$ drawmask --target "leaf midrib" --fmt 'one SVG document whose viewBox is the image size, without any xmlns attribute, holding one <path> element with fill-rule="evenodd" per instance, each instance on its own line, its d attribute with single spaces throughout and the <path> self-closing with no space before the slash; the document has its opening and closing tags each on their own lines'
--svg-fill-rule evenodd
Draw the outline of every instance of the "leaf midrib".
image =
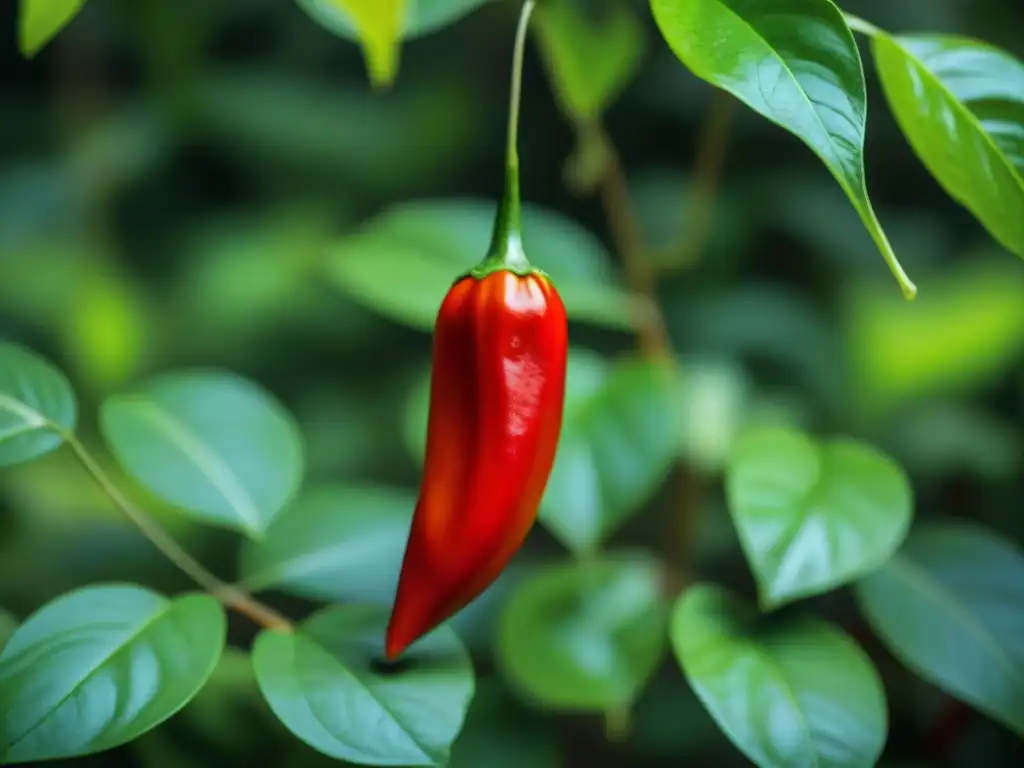
<svg viewBox="0 0 1024 768">
<path fill-rule="evenodd" d="M 775 673 L 775 678 L 780 682 L 785 696 L 791 703 L 799 718 L 804 743 L 812 758 L 812 768 L 819 768 L 820 762 L 817 751 L 811 739 L 811 731 L 795 690 L 786 676 L 781 664 L 772 657 L 770 653 L 746 636 L 728 633 L 723 630 L 720 635 L 736 644 L 745 647 L 767 667 Z"/>
<path fill-rule="evenodd" d="M 32 429 L 44 429 L 49 423 L 49 419 L 41 413 L 32 408 L 25 403 L 11 396 L 6 393 L 0 392 L 0 409 L 12 414 L 22 419 L 24 423 Z"/>
<path fill-rule="evenodd" d="M 304 635 L 304 639 L 312 643 L 332 660 L 340 672 L 351 681 L 379 706 L 381 710 L 421 753 L 424 757 L 432 762 L 436 762 L 436 757 L 433 751 L 419 740 L 403 723 L 396 713 L 379 698 L 376 693 L 326 647 L 309 635 Z M 306 698 L 310 706 L 310 710 L 323 726 L 324 722 L 316 711 L 311 699 Z M 295 665 L 297 657 L 293 655 L 293 675 L 299 679 Z"/>
<path fill-rule="evenodd" d="M 6 746 L 5 751 L 9 756 L 11 750 L 44 723 L 96 674 L 112 661 L 117 655 L 127 648 L 158 620 L 166 616 L 174 606 L 174 602 L 166 601 L 157 612 L 149 617 L 121 643 L 112 650 L 95 665 L 79 680 L 68 691 L 55 705 L 42 715 L 39 720 Z"/>
<path fill-rule="evenodd" d="M 842 164 L 836 162 L 837 148 L 832 136 L 799 80 L 786 61 L 773 45 L 746 19 L 721 0 L 717 0 L 724 10 L 747 28 L 775 57 L 789 76 L 827 139 L 829 144 L 833 151 L 833 155 L 828 162 L 829 166 L 842 170 Z M 864 193 L 863 189 L 855 193 L 844 177 L 845 174 L 832 172 L 847 195 L 859 208 L 862 204 L 860 199 Z M 864 136 L 862 132 L 860 139 L 862 144 Z M 861 155 L 861 163 L 864 161 Z"/>
<path fill-rule="evenodd" d="M 130 404 L 148 418 L 155 428 L 160 432 L 192 462 L 202 475 L 234 511 L 246 529 L 254 533 L 262 532 L 263 526 L 257 507 L 237 477 L 200 438 L 179 423 L 169 414 L 151 400 L 137 399 Z"/>
</svg>

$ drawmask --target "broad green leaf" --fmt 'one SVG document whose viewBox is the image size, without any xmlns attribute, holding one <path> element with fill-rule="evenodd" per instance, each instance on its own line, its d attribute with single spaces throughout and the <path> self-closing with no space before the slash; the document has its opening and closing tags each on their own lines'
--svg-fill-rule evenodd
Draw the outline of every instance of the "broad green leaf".
<svg viewBox="0 0 1024 768">
<path fill-rule="evenodd" d="M 618 3 L 604 7 L 599 15 L 588 15 L 578 0 L 546 0 L 538 6 L 534 25 L 554 88 L 563 109 L 570 117 L 586 121 L 596 119 L 624 90 L 639 68 L 645 47 L 644 31 L 634 11 L 627 5 Z"/>
<path fill-rule="evenodd" d="M 1024 258 L 1024 65 L 1005 52 L 980 41 L 950 35 L 890 35 L 873 28 L 872 47 L 877 69 L 889 106 L 913 150 L 948 194 L 971 212 L 1003 246 Z"/>
<path fill-rule="evenodd" d="M 395 320 L 423 330 L 431 330 L 444 296 L 457 277 L 482 260 L 488 247 L 496 209 L 495 204 L 471 200 L 436 200 L 407 203 L 392 207 L 331 249 L 329 260 L 330 275 L 341 288 L 366 305 Z M 527 206 L 524 212 L 524 245 L 531 262 L 551 275 L 572 319 L 627 331 L 631 326 L 631 302 L 627 293 L 616 284 L 608 254 L 592 234 L 557 214 Z"/>
<path fill-rule="evenodd" d="M 340 25 L 350 28 L 357 34 L 362 46 L 371 82 L 374 86 L 391 85 L 398 73 L 400 54 L 400 43 L 408 4 L 414 0 L 298 0 L 299 5 L 314 19 L 327 29 L 333 31 Z"/>
<path fill-rule="evenodd" d="M 923 525 L 912 533 L 899 553 L 880 570 L 858 583 L 854 589 L 863 614 L 890 651 L 914 672 L 1024 737 L 1024 555 L 1019 548 L 975 523 L 948 520 Z"/>
<path fill-rule="evenodd" d="M 253 590 L 275 588 L 316 600 L 344 601 L 352 600 L 386 604 L 393 599 L 416 498 L 414 494 L 400 490 L 373 486 L 325 486 L 304 493 L 275 518 L 260 542 L 247 542 L 240 553 L 240 573 L 246 587 Z"/>
<path fill-rule="evenodd" d="M 0 466 L 15 464 L 39 457 L 59 447 L 64 440 L 55 428 L 69 432 L 74 431 L 77 415 L 77 407 L 74 393 L 65 376 L 47 361 L 24 348 L 10 343 L 0 343 Z"/>
<path fill-rule="evenodd" d="M 762 607 L 768 609 L 835 589 L 878 568 L 896 551 L 908 531 L 914 503 L 909 482 L 900 467 L 884 454 L 863 443 L 841 438 L 818 443 L 800 432 L 776 428 L 763 428 L 749 431 L 739 441 L 730 460 L 727 478 L 727 497 L 745 554 L 754 572 Z"/>
<path fill-rule="evenodd" d="M 929 293 L 910 306 L 886 294 L 884 287 L 872 282 L 851 290 L 844 319 L 846 347 L 856 385 L 853 389 L 868 409 L 881 412 L 894 405 L 930 395 L 961 393 L 988 384 L 1003 374 L 1024 348 L 1024 274 L 1017 263 L 980 256 L 974 260 L 953 268 L 929 281 Z"/>
<path fill-rule="evenodd" d="M 85 0 L 21 0 L 19 16 L 19 48 L 24 57 L 31 58 L 59 32 L 72 21 L 84 5 Z"/>
<path fill-rule="evenodd" d="M 716 585 L 693 585 L 679 598 L 673 612 L 670 632 L 675 655 L 693 689 L 732 742 L 753 762 L 762 768 L 785 766 L 814 766 L 818 768 L 860 768 L 876 764 L 886 741 L 887 707 L 881 681 L 869 658 L 852 639 L 828 623 L 806 618 L 760 626 L 756 609 Z"/>
<path fill-rule="evenodd" d="M 654 18 L 674 54 L 698 77 L 726 91 L 763 116 L 797 136 L 819 156 L 844 190 L 908 298 L 917 290 L 903 272 L 873 210 L 867 190 L 864 166 L 864 152 L 867 104 L 863 67 L 856 44 L 840 10 L 829 0 L 650 0 Z"/>
<path fill-rule="evenodd" d="M 242 377 L 222 372 L 199 371 L 164 375 L 127 394 L 112 396 L 102 405 L 101 430 L 115 457 L 126 472 L 166 502 L 179 506 L 205 522 L 239 530 L 257 539 L 296 490 L 303 474 L 303 449 L 300 436 L 289 414 L 268 392 Z"/>
<path fill-rule="evenodd" d="M 194 594 L 170 599 L 134 585 L 104 585 L 84 588 L 55 599 L 24 621 L 0 653 L 0 764 L 54 759 L 102 752 L 128 742 L 165 721 L 194 697 L 215 668 L 226 641 L 226 618 L 220 605 L 208 595 Z"/>
<path fill-rule="evenodd" d="M 558 451 L 539 514 L 546 527 L 569 548 L 578 552 L 594 549 L 632 514 L 638 511 L 663 482 L 679 449 L 679 425 L 672 419 L 672 378 L 659 363 L 627 358 L 612 366 L 601 380 L 601 363 L 587 357 L 568 370 L 567 381 L 568 394 Z"/>
<path fill-rule="evenodd" d="M 633 702 L 659 665 L 665 649 L 666 612 L 660 596 L 661 576 L 658 564 L 645 555 L 610 555 L 582 562 L 548 566 L 538 570 L 525 579 L 506 603 L 500 622 L 496 661 L 509 684 L 522 696 L 548 709 L 601 711 Z"/>
<path fill-rule="evenodd" d="M 274 713 L 299 738 L 327 756 L 364 765 L 425 766 L 446 764 L 451 744 L 460 730 L 474 690 L 473 672 L 467 653 L 452 630 L 443 626 L 416 643 L 392 669 L 380 664 L 388 612 L 384 607 L 351 605 L 329 608 L 313 615 L 290 635 L 267 630 L 258 636 L 252 653 L 258 684 Z"/>
<path fill-rule="evenodd" d="M 435 32 L 457 21 L 477 8 L 495 0 L 404 0 L 405 8 L 401 21 L 401 39 L 411 39 Z M 345 13 L 344 5 L 352 0 L 296 0 L 319 24 L 326 29 L 346 39 L 355 40 L 357 36 L 352 17 Z"/>
</svg>

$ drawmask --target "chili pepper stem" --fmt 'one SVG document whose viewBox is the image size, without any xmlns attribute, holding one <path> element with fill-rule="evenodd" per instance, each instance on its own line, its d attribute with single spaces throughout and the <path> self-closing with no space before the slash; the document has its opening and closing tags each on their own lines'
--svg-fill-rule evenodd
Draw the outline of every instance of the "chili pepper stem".
<svg viewBox="0 0 1024 768">
<path fill-rule="evenodd" d="M 513 50 L 504 189 L 497 213 L 491 243 L 486 256 L 470 273 L 479 279 L 499 270 L 511 271 L 521 276 L 538 272 L 528 261 L 522 246 L 519 165 L 517 143 L 522 84 L 522 73 L 526 38 L 530 18 L 537 0 L 525 0 L 521 11 Z"/>
</svg>

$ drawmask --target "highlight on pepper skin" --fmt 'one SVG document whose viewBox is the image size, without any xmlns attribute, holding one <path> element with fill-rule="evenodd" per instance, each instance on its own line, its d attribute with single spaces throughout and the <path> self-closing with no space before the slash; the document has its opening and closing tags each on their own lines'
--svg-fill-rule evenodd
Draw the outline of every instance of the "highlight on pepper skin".
<svg viewBox="0 0 1024 768">
<path fill-rule="evenodd" d="M 568 339 L 566 312 L 554 285 L 542 274 L 519 275 L 509 270 L 497 270 L 483 277 L 465 277 L 452 287 L 441 306 L 436 324 L 424 471 L 385 644 L 386 658 L 395 660 L 408 646 L 462 609 L 496 580 L 523 543 L 532 526 L 553 465 L 562 423 Z"/>
</svg>

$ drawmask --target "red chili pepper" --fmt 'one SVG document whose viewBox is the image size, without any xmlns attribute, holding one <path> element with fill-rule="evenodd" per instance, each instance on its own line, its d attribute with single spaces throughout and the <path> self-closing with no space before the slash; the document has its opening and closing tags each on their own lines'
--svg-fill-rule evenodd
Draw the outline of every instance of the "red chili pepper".
<svg viewBox="0 0 1024 768">
<path fill-rule="evenodd" d="M 516 136 L 523 55 L 527 26 L 535 0 L 525 0 L 517 30 L 513 59 L 505 187 L 488 255 L 476 268 L 456 281 L 444 299 L 436 322 L 424 476 L 403 561 L 396 598 L 386 635 L 385 654 L 390 660 L 472 601 L 496 579 L 522 544 L 532 526 L 553 465 L 562 422 L 568 343 L 565 305 L 547 276 L 530 265 L 522 249 Z"/>
<path fill-rule="evenodd" d="M 532 525 L 553 464 L 562 421 L 568 339 L 566 313 L 560 297 L 547 276 L 528 267 L 508 268 L 508 259 L 494 259 L 454 283 L 441 307 L 436 324 L 424 477 L 402 567 L 396 600 L 387 633 L 386 656 L 395 659 L 406 647 L 472 601 L 496 579 L 523 542 Z"/>
</svg>

